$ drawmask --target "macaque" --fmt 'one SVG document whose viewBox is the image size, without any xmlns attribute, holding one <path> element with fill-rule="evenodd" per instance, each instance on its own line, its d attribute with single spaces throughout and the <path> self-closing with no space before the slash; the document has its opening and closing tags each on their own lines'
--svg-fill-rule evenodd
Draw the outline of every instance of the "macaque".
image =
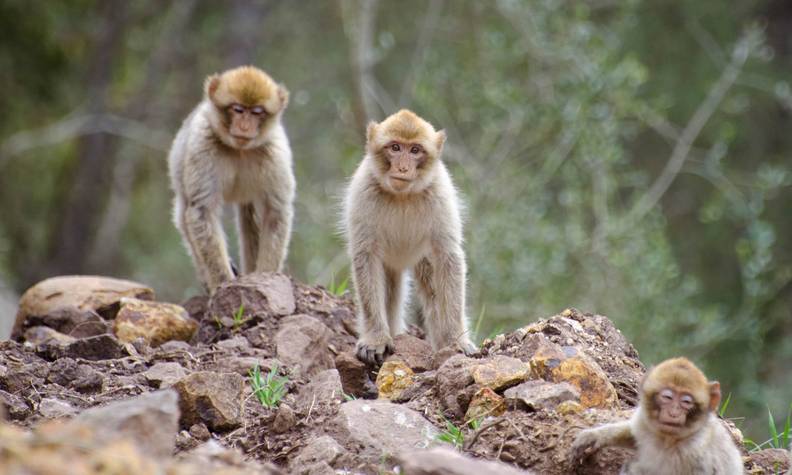
<svg viewBox="0 0 792 475">
<path fill-rule="evenodd" d="M 381 364 L 387 353 L 393 350 L 393 337 L 403 331 L 405 272 L 411 272 L 413 285 L 429 340 L 434 349 L 455 344 L 467 353 L 475 352 L 475 347 L 469 338 L 465 314 L 466 263 L 462 247 L 462 224 L 459 199 L 448 172 L 440 158 L 446 138 L 445 131 L 435 131 L 434 127 L 411 111 L 401 110 L 380 123 L 372 122 L 367 127 L 366 154 L 352 178 L 345 196 L 343 225 L 347 240 L 357 304 L 359 335 L 356 351 L 359 359 L 370 364 Z"/>
<path fill-rule="evenodd" d="M 204 99 L 186 119 L 174 140 L 168 159 L 171 182 L 174 193 L 173 219 L 193 260 L 199 279 L 210 294 L 222 283 L 234 278 L 235 272 L 229 256 L 221 221 L 222 208 L 225 203 L 234 203 L 236 207 L 242 273 L 281 270 L 286 258 L 291 232 L 295 186 L 290 145 L 280 120 L 288 102 L 288 91 L 264 72 L 251 65 L 208 76 L 204 86 Z"/>
<path fill-rule="evenodd" d="M 684 358 L 668 359 L 650 370 L 644 378 L 641 388 L 640 403 L 630 420 L 608 424 L 598 427 L 581 431 L 572 445 L 572 459 L 576 463 L 601 448 L 612 446 L 636 448 L 637 456 L 621 469 L 621 473 L 629 475 L 676 474 L 743 474 L 743 466 L 740 454 L 728 431 L 718 419 L 716 412 L 721 399 L 719 382 L 709 382 L 701 371 L 691 362 Z"/>
</svg>

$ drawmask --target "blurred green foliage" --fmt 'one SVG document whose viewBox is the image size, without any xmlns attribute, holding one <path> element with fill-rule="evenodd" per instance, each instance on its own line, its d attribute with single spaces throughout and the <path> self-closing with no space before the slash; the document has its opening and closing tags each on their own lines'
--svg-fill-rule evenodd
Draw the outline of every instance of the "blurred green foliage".
<svg viewBox="0 0 792 475">
<path fill-rule="evenodd" d="M 792 393 L 792 314 L 792 171 L 791 4 L 783 0 L 689 1 L 379 1 L 105 1 L 31 2 L 10 0 L 0 3 L 0 88 L 0 265 L 2 278 L 19 291 L 45 276 L 74 272 L 130 277 L 153 285 L 161 298 L 178 301 L 198 291 L 189 260 L 170 221 L 165 156 L 172 133 L 200 97 L 203 78 L 210 73 L 244 63 L 258 64 L 291 89 L 291 103 L 285 119 L 294 151 L 299 197 L 288 270 L 304 281 L 327 284 L 348 274 L 346 255 L 336 225 L 339 193 L 361 156 L 365 123 L 408 106 L 449 133 L 445 158 L 467 202 L 466 250 L 469 258 L 469 315 L 486 315 L 478 326 L 480 335 L 516 327 L 571 306 L 610 316 L 650 364 L 679 353 L 693 358 L 733 396 L 728 413 L 747 416 L 746 429 L 762 433 L 767 406 L 782 415 Z"/>
</svg>

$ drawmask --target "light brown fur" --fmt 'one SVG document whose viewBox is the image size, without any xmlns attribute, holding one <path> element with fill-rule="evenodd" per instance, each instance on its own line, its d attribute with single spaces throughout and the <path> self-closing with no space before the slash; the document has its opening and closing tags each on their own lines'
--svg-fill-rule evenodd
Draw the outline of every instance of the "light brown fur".
<svg viewBox="0 0 792 475">
<path fill-rule="evenodd" d="M 359 327 L 358 356 L 369 363 L 380 362 L 392 345 L 393 337 L 403 331 L 404 274 L 410 270 L 430 342 L 435 349 L 454 344 L 469 352 L 476 350 L 468 335 L 465 314 L 465 284 L 466 266 L 462 243 L 462 227 L 460 203 L 450 176 L 440 158 L 446 133 L 436 131 L 431 125 L 410 111 L 402 110 L 380 123 L 372 123 L 368 126 L 366 153 L 351 181 L 346 194 L 343 224 L 347 239 L 357 303 Z M 423 161 L 407 185 L 390 180 L 391 167 L 382 149 L 395 140 L 422 147 Z"/>
<path fill-rule="evenodd" d="M 648 372 L 642 384 L 640 404 L 630 420 L 613 423 L 581 431 L 572 445 L 572 461 L 576 464 L 590 454 L 604 447 L 615 446 L 634 448 L 637 452 L 635 458 L 623 467 L 620 473 L 627 475 L 696 474 L 709 475 L 728 475 L 744 473 L 739 451 L 715 412 L 720 401 L 720 390 L 718 382 L 708 382 L 703 373 L 691 362 L 684 358 L 673 358 L 662 363 Z M 659 426 L 654 401 L 658 394 L 667 387 L 693 397 L 695 404 L 685 425 L 671 432 Z"/>
<path fill-rule="evenodd" d="M 168 158 L 171 184 L 175 194 L 173 217 L 194 262 L 199 279 L 208 291 L 213 292 L 218 285 L 233 278 L 226 242 L 220 219 L 223 203 L 236 203 L 242 273 L 281 270 L 287 254 L 292 222 L 295 187 L 290 146 L 280 118 L 288 103 L 288 92 L 261 70 L 248 66 L 209 76 L 205 82 L 205 98 L 187 118 L 175 138 Z M 234 104 L 263 108 L 263 113 L 253 117 L 256 128 L 249 139 L 241 140 L 229 133 L 230 113 L 228 108 Z"/>
</svg>

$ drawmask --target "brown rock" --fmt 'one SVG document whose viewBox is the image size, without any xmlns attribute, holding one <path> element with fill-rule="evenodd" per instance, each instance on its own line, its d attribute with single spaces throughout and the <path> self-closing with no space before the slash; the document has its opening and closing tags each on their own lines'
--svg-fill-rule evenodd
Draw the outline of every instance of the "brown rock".
<svg viewBox="0 0 792 475">
<path fill-rule="evenodd" d="M 66 402 L 55 398 L 43 398 L 40 402 L 38 408 L 39 414 L 46 418 L 55 418 L 68 417 L 76 414 L 77 410 L 73 406 Z"/>
<path fill-rule="evenodd" d="M 280 328 L 275 337 L 278 359 L 293 372 L 305 376 L 311 376 L 334 366 L 334 360 L 332 352 L 328 348 L 330 338 L 333 334 L 326 325 L 316 318 L 306 315 L 293 315 L 283 319 Z"/>
<path fill-rule="evenodd" d="M 552 409 L 564 401 L 579 401 L 580 393 L 576 387 L 567 382 L 555 383 L 549 382 L 542 380 L 531 380 L 508 389 L 504 393 L 508 406 L 517 409 L 530 410 L 534 411 L 542 409 Z"/>
<path fill-rule="evenodd" d="M 484 360 L 480 363 L 472 367 L 471 374 L 475 382 L 482 386 L 488 387 L 496 391 L 519 383 L 526 380 L 530 373 L 530 367 L 518 359 L 500 355 L 497 355 Z"/>
<path fill-rule="evenodd" d="M 296 307 L 293 287 L 290 279 L 286 275 L 271 273 L 253 273 L 225 283 L 219 286 L 209 301 L 208 314 L 219 318 L 232 317 L 244 304 L 244 313 L 247 318 L 262 319 L 277 316 L 293 315 Z"/>
<path fill-rule="evenodd" d="M 73 337 L 66 335 L 46 326 L 34 326 L 27 329 L 24 333 L 24 340 L 33 345 L 49 345 L 64 346 L 77 340 Z"/>
<path fill-rule="evenodd" d="M 367 398 L 376 397 L 378 392 L 376 387 L 369 377 L 369 373 L 365 364 L 357 359 L 354 353 L 350 352 L 342 352 L 335 357 L 335 366 L 338 371 L 341 381 L 344 393 L 359 398 Z"/>
<path fill-rule="evenodd" d="M 11 420 L 23 420 L 30 416 L 32 412 L 31 408 L 28 406 L 22 398 L 6 391 L 0 390 L 0 405 L 4 406 L 7 416 Z"/>
<path fill-rule="evenodd" d="M 220 431 L 234 428 L 241 425 L 242 406 L 244 386 L 244 379 L 237 373 L 219 373 L 205 371 L 194 373 L 185 377 L 172 386 L 179 394 L 179 407 L 181 411 L 180 423 L 184 427 L 189 427 L 197 423 L 203 422 L 211 431 Z"/>
<path fill-rule="evenodd" d="M 322 372 L 313 377 L 307 385 L 300 389 L 297 406 L 299 410 L 308 413 L 312 408 L 344 401 L 344 394 L 339 373 L 336 369 L 330 369 Z"/>
<path fill-rule="evenodd" d="M 608 408 L 615 407 L 617 402 L 617 395 L 615 389 L 602 369 L 590 358 L 584 353 L 573 347 L 563 347 L 563 354 L 559 355 L 557 351 L 546 352 L 539 350 L 530 361 L 531 370 L 536 377 L 555 382 L 568 382 L 577 388 L 580 393 L 580 403 L 585 407 L 593 407 Z"/>
<path fill-rule="evenodd" d="M 89 309 L 82 310 L 72 306 L 66 306 L 57 308 L 47 314 L 41 316 L 31 315 L 27 318 L 24 327 L 43 326 L 51 328 L 61 333 L 77 338 L 82 338 L 107 333 L 109 329 L 108 323 L 94 311 Z"/>
<path fill-rule="evenodd" d="M 53 359 L 67 356 L 73 358 L 81 358 L 94 361 L 112 359 L 118 359 L 128 355 L 126 348 L 113 336 L 108 334 L 79 339 L 63 347 L 50 348 L 48 352 Z"/>
<path fill-rule="evenodd" d="M 384 361 L 402 361 L 414 372 L 424 372 L 433 368 L 432 363 L 433 351 L 431 345 L 425 341 L 407 333 L 403 333 L 394 337 L 394 352 Z"/>
<path fill-rule="evenodd" d="M 401 361 L 395 360 L 385 362 L 380 368 L 376 380 L 376 385 L 378 389 L 378 398 L 391 400 L 398 399 L 402 392 L 409 388 L 413 383 L 413 372 L 411 368 Z"/>
<path fill-rule="evenodd" d="M 205 424 L 201 423 L 197 423 L 192 425 L 189 430 L 189 434 L 196 440 L 204 442 L 208 440 L 212 436 Z"/>
<path fill-rule="evenodd" d="M 121 307 L 116 317 L 113 328 L 115 335 L 123 342 L 131 342 L 137 338 L 141 338 L 154 348 L 167 341 L 176 340 L 187 341 L 191 339 L 198 327 L 198 323 L 190 317 L 183 307 L 173 304 L 147 301 L 124 297 L 121 301 Z"/>
<path fill-rule="evenodd" d="M 558 414 L 563 415 L 579 414 L 585 409 L 580 403 L 572 400 L 568 400 L 562 402 L 556 406 L 555 410 Z"/>
<path fill-rule="evenodd" d="M 181 305 L 188 312 L 189 316 L 197 321 L 202 321 L 205 317 L 208 309 L 209 297 L 205 295 L 197 295 L 191 297 L 184 301 Z"/>
<path fill-rule="evenodd" d="M 305 446 L 290 463 L 291 473 L 302 475 L 310 475 L 326 473 L 331 474 L 336 474 L 331 466 L 345 451 L 331 436 L 324 435 L 319 437 L 308 440 Z"/>
<path fill-rule="evenodd" d="M 500 396 L 491 389 L 486 387 L 483 387 L 475 393 L 471 400 L 465 415 L 465 420 L 468 421 L 480 420 L 486 417 L 493 416 L 493 417 L 502 415 L 506 410 L 506 404 L 504 398 Z"/>
<path fill-rule="evenodd" d="M 125 297 L 131 297 L 149 300 L 154 298 L 153 290 L 139 283 L 106 277 L 92 276 L 61 276 L 47 279 L 36 284 L 25 292 L 20 299 L 18 312 L 12 333 L 12 338 L 19 338 L 26 326 L 25 322 L 32 316 L 43 316 L 51 313 L 60 308 L 75 308 L 79 310 L 91 310 L 107 318 L 113 318 L 119 306 L 120 298 Z"/>
<path fill-rule="evenodd" d="M 473 395 L 480 387 L 474 385 L 474 381 L 471 373 L 471 369 L 478 361 L 463 355 L 454 355 L 446 360 L 441 367 L 437 370 L 436 379 L 437 393 L 444 408 L 452 413 L 457 418 L 461 418 L 466 413 L 469 402 Z"/>
<path fill-rule="evenodd" d="M 461 354 L 460 350 L 451 346 L 447 346 L 440 349 L 432 355 L 431 369 L 438 369 L 450 358 L 458 354 Z"/>
<path fill-rule="evenodd" d="M 274 431 L 279 434 L 282 434 L 292 429 L 296 423 L 296 417 L 291 407 L 286 404 L 281 404 L 278 408 L 273 423 L 272 427 Z"/>
<path fill-rule="evenodd" d="M 158 388 L 166 388 L 171 386 L 186 376 L 188 372 L 179 363 L 173 362 L 158 362 L 142 374 L 152 386 Z"/>
<path fill-rule="evenodd" d="M 69 388 L 73 388 L 82 393 L 98 392 L 103 389 L 104 381 L 104 376 L 89 365 L 85 364 L 80 364 L 72 358 L 64 357 L 55 361 L 50 365 L 47 377 L 47 381 Z"/>
</svg>

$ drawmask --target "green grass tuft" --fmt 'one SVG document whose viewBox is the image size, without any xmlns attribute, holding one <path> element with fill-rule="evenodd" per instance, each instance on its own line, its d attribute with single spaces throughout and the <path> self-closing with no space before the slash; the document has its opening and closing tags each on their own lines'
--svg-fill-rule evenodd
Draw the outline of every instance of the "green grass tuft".
<svg viewBox="0 0 792 475">
<path fill-rule="evenodd" d="M 275 364 L 262 380 L 261 372 L 258 363 L 249 373 L 249 380 L 254 394 L 262 405 L 268 408 L 274 408 L 278 406 L 281 400 L 286 393 L 286 385 L 289 379 L 277 375 L 278 368 Z"/>
</svg>

